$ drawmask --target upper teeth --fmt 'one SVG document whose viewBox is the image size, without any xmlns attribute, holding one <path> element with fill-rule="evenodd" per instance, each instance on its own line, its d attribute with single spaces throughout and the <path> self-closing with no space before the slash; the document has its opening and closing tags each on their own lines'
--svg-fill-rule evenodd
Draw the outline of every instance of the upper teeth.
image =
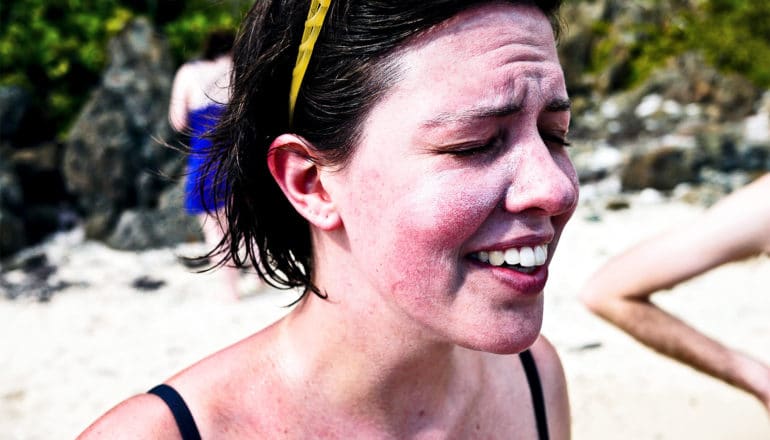
<svg viewBox="0 0 770 440">
<path fill-rule="evenodd" d="M 531 267 L 544 265 L 546 261 L 548 253 L 548 244 L 531 247 L 526 246 L 519 248 L 511 248 L 504 250 L 488 251 L 490 252 L 482 251 L 472 255 L 480 261 L 495 266 L 502 266 L 503 264 L 512 265 L 519 265 L 523 267 Z"/>
</svg>

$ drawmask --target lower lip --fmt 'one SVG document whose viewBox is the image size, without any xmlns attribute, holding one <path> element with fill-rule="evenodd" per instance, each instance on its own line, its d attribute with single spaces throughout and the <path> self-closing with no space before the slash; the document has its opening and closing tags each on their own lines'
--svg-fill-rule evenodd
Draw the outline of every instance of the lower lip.
<svg viewBox="0 0 770 440">
<path fill-rule="evenodd" d="M 548 277 L 548 265 L 537 266 L 535 271 L 528 274 L 504 267 L 494 266 L 471 259 L 472 265 L 479 269 L 487 270 L 497 279 L 508 285 L 520 294 L 526 296 L 532 296 L 540 294 L 543 290 L 546 284 Z"/>
</svg>

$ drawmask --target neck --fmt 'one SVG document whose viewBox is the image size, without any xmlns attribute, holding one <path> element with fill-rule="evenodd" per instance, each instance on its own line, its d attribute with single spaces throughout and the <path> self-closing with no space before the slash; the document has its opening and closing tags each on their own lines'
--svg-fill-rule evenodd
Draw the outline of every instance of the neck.
<svg viewBox="0 0 770 440">
<path fill-rule="evenodd" d="M 280 325 L 281 352 L 285 354 L 281 366 L 287 385 L 300 384 L 301 392 L 294 394 L 317 399 L 329 412 L 359 419 L 361 423 L 372 424 L 391 432 L 401 432 L 425 425 L 457 420 L 480 385 L 481 374 L 471 375 L 460 373 L 470 371 L 482 372 L 481 368 L 472 368 L 469 364 L 481 362 L 478 353 L 428 337 L 428 331 L 406 323 L 386 306 L 359 300 L 367 295 L 345 295 L 319 286 L 330 294 L 327 301 L 310 294 Z M 431 416 L 444 420 L 430 420 Z"/>
</svg>

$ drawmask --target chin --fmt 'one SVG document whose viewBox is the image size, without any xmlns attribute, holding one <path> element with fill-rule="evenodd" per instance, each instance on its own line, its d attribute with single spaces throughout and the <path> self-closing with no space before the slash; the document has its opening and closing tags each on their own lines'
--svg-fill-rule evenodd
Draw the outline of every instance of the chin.
<svg viewBox="0 0 770 440">
<path fill-rule="evenodd" d="M 540 334 L 542 322 L 542 307 L 538 312 L 534 312 L 528 316 L 517 316 L 512 319 L 490 320 L 476 328 L 471 337 L 466 338 L 457 344 L 470 349 L 497 354 L 514 354 L 522 352 L 534 344 Z"/>
<path fill-rule="evenodd" d="M 475 347 L 468 347 L 480 351 L 504 355 L 516 354 L 526 350 L 534 344 L 540 334 L 539 330 L 524 334 L 519 334 L 509 337 L 501 337 L 493 341 L 485 341 L 479 344 Z"/>
</svg>

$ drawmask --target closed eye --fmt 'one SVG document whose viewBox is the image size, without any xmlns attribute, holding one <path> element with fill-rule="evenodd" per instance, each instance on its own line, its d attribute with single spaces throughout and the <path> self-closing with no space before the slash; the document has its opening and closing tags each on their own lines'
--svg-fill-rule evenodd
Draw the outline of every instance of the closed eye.
<svg viewBox="0 0 770 440">
<path fill-rule="evenodd" d="M 567 147 L 572 146 L 570 142 L 566 140 L 565 136 L 561 135 L 561 134 L 545 132 L 541 131 L 540 135 L 544 142 L 550 147 Z"/>
<path fill-rule="evenodd" d="M 503 134 L 499 132 L 487 141 L 482 143 L 473 143 L 473 142 L 455 145 L 442 149 L 441 153 L 459 157 L 470 157 L 482 155 L 488 153 L 493 153 L 499 149 L 504 143 Z"/>
</svg>

